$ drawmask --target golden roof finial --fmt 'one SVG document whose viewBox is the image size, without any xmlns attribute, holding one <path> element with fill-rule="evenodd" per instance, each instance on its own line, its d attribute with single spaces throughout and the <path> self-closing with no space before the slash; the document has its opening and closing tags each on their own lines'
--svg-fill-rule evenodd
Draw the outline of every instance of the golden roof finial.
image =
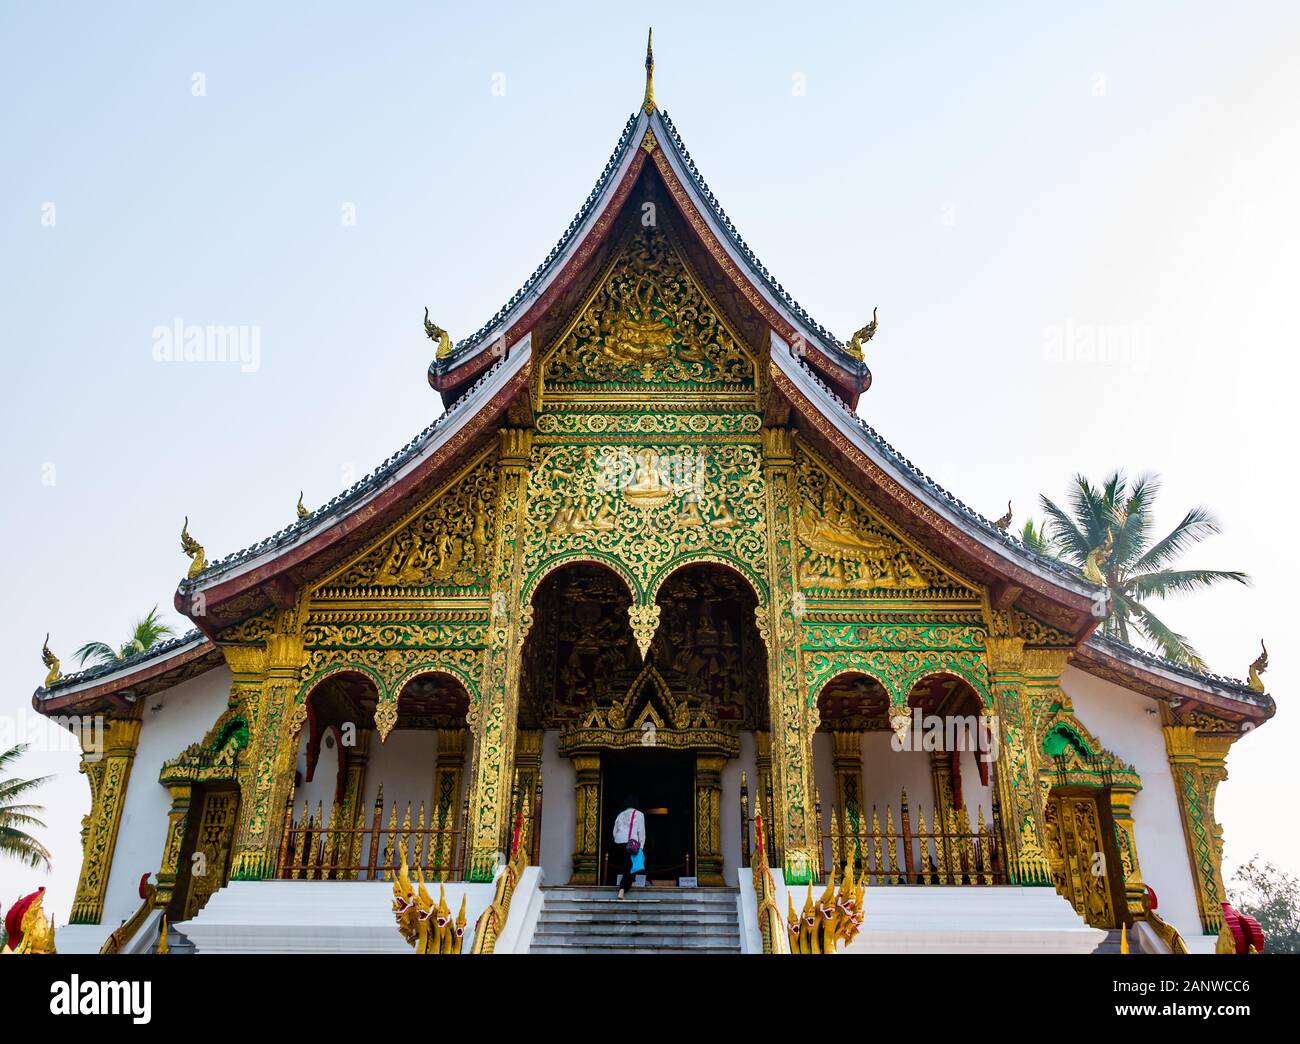
<svg viewBox="0 0 1300 1044">
<path fill-rule="evenodd" d="M 203 571 L 207 564 L 206 555 L 204 549 L 188 532 L 188 519 L 186 516 L 181 535 L 181 547 L 184 553 L 191 558 L 191 564 L 187 573 L 188 579 L 194 579 Z"/>
<path fill-rule="evenodd" d="M 643 109 L 648 114 L 652 113 L 657 107 L 655 102 L 653 77 L 654 69 L 654 61 L 652 40 L 653 31 L 651 27 L 648 32 L 647 47 L 645 63 L 646 77 L 645 95 L 643 102 Z"/>
<path fill-rule="evenodd" d="M 307 519 L 310 515 L 309 511 L 305 506 L 303 502 L 303 492 L 301 491 L 297 502 L 296 509 L 297 519 L 302 520 Z"/>
<path fill-rule="evenodd" d="M 61 673 L 60 662 L 50 649 L 48 645 L 49 633 L 47 633 L 42 651 L 42 659 L 48 670 L 44 685 L 47 689 L 53 685 L 61 679 Z"/>
<path fill-rule="evenodd" d="M 1263 693 L 1265 690 L 1265 686 L 1260 676 L 1267 670 L 1268 662 L 1268 655 L 1266 647 L 1261 638 L 1261 654 L 1249 667 L 1248 685 L 1253 691 Z"/>
<path fill-rule="evenodd" d="M 438 343 L 435 359 L 442 360 L 451 355 L 453 347 L 448 334 L 445 330 L 430 320 L 428 307 L 425 308 L 424 324 L 427 336 Z"/>
</svg>

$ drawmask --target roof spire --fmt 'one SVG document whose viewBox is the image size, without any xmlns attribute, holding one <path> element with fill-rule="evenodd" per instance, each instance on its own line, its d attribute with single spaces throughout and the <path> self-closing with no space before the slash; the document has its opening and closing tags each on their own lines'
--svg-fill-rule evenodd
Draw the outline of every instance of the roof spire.
<svg viewBox="0 0 1300 1044">
<path fill-rule="evenodd" d="M 651 27 L 648 32 L 647 47 L 645 63 L 646 77 L 645 95 L 643 102 L 643 109 L 648 115 L 656 109 L 653 78 L 654 68 L 653 43 L 652 45 L 653 30 Z"/>
</svg>

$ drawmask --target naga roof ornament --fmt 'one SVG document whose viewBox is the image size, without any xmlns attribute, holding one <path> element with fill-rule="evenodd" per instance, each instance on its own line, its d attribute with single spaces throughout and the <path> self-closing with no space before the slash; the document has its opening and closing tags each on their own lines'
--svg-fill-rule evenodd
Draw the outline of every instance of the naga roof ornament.
<svg viewBox="0 0 1300 1044">
<path fill-rule="evenodd" d="M 452 352 L 452 343 L 447 332 L 429 319 L 429 308 L 425 307 L 424 325 L 427 336 L 438 343 L 435 359 L 441 360 L 447 358 Z"/>
<path fill-rule="evenodd" d="M 44 684 L 46 689 L 58 682 L 62 677 L 59 659 L 53 654 L 48 645 L 49 633 L 47 633 L 42 651 L 42 659 L 48 671 Z"/>
<path fill-rule="evenodd" d="M 877 329 L 877 308 L 873 307 L 872 319 L 860 329 L 854 333 L 845 346 L 845 351 L 858 361 L 864 361 L 864 347 L 874 336 Z"/>
<path fill-rule="evenodd" d="M 182 551 L 192 560 L 187 575 L 188 579 L 193 579 L 200 575 L 206 567 L 207 563 L 205 549 L 188 532 L 188 519 L 186 515 L 180 539 Z"/>
</svg>

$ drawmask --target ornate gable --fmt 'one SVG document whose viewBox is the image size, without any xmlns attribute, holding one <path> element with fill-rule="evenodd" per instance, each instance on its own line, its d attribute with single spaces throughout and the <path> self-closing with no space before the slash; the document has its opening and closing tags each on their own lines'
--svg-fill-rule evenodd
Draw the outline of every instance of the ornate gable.
<svg viewBox="0 0 1300 1044">
<path fill-rule="evenodd" d="M 970 601 L 979 599 L 978 590 L 903 538 L 830 471 L 811 451 L 801 447 L 797 455 L 798 511 L 796 525 L 798 548 L 798 585 L 810 596 L 855 599 L 904 599 L 910 601 Z"/>
<path fill-rule="evenodd" d="M 490 451 L 423 503 L 366 550 L 324 580 L 315 594 L 321 598 L 354 597 L 367 594 L 421 593 L 435 595 L 487 592 L 496 514 L 497 483 L 493 455 Z"/>
<path fill-rule="evenodd" d="M 756 363 L 702 289 L 673 238 L 660 224 L 630 231 L 578 314 L 545 357 L 540 368 L 542 400 L 553 405 L 598 395 L 603 405 L 638 404 L 667 392 L 719 400 L 739 398 L 752 404 L 757 381 Z"/>
</svg>

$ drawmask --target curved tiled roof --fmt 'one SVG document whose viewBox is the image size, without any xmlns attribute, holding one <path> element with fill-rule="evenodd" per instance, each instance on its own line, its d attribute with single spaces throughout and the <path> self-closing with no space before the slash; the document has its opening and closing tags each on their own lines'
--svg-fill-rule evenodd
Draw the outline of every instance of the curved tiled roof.
<svg viewBox="0 0 1300 1044">
<path fill-rule="evenodd" d="M 639 119 L 639 113 L 633 113 L 626 123 L 616 146 L 596 183 L 578 212 L 568 225 L 556 244 L 525 282 L 486 324 L 473 334 L 456 343 L 450 355 L 431 364 L 431 373 L 442 373 L 451 369 L 482 344 L 506 319 L 519 304 L 534 291 L 564 254 L 592 213 L 633 143 L 632 132 Z M 777 300 L 828 348 L 842 357 L 841 363 L 865 371 L 865 364 L 849 355 L 841 341 L 807 312 L 772 275 L 744 240 L 701 175 L 680 134 L 665 111 L 657 110 L 670 141 L 701 200 L 706 203 L 714 219 L 745 263 Z"/>
<path fill-rule="evenodd" d="M 255 543 L 210 563 L 198 577 L 181 580 L 180 591 L 186 591 L 200 582 L 206 582 L 235 566 L 292 542 L 307 530 L 330 518 L 345 516 L 356 503 L 382 485 L 384 481 L 419 454 L 444 425 L 463 411 L 478 406 L 474 392 L 490 381 L 506 360 L 500 358 L 482 373 L 464 396 L 458 399 L 430 424 L 368 474 L 302 519 Z"/>
<path fill-rule="evenodd" d="M 455 344 L 450 355 L 441 360 L 435 360 L 430 369 L 434 372 L 444 372 L 460 361 L 464 355 L 481 345 L 488 335 L 498 327 L 518 304 L 533 291 L 571 243 L 589 217 L 612 179 L 632 141 L 632 132 L 638 120 L 638 114 L 634 113 L 628 118 L 617 143 L 600 176 L 580 209 L 568 225 L 557 243 L 523 284 L 494 315 L 491 319 L 474 333 Z"/>
<path fill-rule="evenodd" d="M 147 650 L 122 659 L 94 665 L 63 676 L 52 686 L 38 690 L 38 692 L 53 693 L 74 685 L 78 685 L 120 673 L 129 673 L 136 668 L 161 658 L 165 658 L 191 645 L 199 640 L 207 640 L 198 629 L 191 629 L 184 634 L 161 641 Z"/>
<path fill-rule="evenodd" d="M 1015 553 L 1031 560 L 1044 569 L 1075 582 L 1091 584 L 1078 567 L 1032 549 L 1009 532 L 1002 531 L 991 521 L 950 492 L 918 467 L 887 441 L 823 381 L 818 374 L 801 359 L 797 363 L 806 376 L 815 383 L 831 403 L 838 407 L 862 432 L 878 451 L 910 476 L 921 486 L 956 510 L 964 519 L 982 531 L 985 535 L 996 539 Z"/>
<path fill-rule="evenodd" d="M 765 286 L 810 330 L 828 347 L 834 348 L 851 365 L 860 366 L 864 365 L 847 353 L 842 342 L 810 315 L 775 279 L 744 240 L 701 175 L 679 132 L 665 111 L 660 110 L 659 114 L 669 134 L 672 143 L 701 198 L 708 204 L 714 218 L 725 232 L 737 251 L 746 261 L 750 269 L 761 278 Z"/>
<path fill-rule="evenodd" d="M 1098 631 L 1089 637 L 1086 644 L 1102 652 L 1140 662 L 1153 669 L 1176 675 L 1197 686 L 1213 686 L 1230 691 L 1235 697 L 1262 708 L 1271 709 L 1275 703 L 1267 694 L 1256 691 L 1245 681 L 1171 661 L 1153 652 L 1142 649 Z"/>
</svg>

